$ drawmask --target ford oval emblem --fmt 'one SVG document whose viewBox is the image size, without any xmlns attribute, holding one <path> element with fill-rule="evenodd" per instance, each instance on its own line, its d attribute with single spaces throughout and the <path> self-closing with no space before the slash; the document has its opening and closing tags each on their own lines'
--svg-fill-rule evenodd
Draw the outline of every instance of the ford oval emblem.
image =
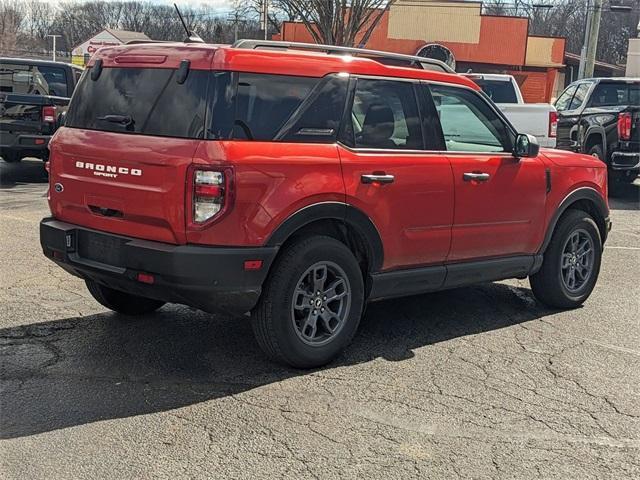
<svg viewBox="0 0 640 480">
<path fill-rule="evenodd" d="M 54 190 L 58 193 L 59 193 L 63 192 L 64 188 L 62 184 L 60 183 L 56 183 L 54 186 Z"/>
</svg>

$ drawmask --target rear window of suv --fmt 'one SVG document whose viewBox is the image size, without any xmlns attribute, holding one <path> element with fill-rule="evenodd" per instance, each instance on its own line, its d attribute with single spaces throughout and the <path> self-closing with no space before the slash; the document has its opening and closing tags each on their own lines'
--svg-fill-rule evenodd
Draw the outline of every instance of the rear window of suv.
<svg viewBox="0 0 640 480">
<path fill-rule="evenodd" d="M 187 138 L 204 138 L 205 115 L 208 79 L 212 72 L 191 70 L 184 83 L 180 84 L 176 79 L 177 71 L 172 69 L 130 68 L 104 68 L 98 78 L 94 81 L 87 73 L 75 92 L 65 122 L 65 126 L 78 128 L 125 133 Z"/>
<path fill-rule="evenodd" d="M 9 63 L 4 61 L 0 63 L 0 92 L 19 94 L 44 95 L 67 97 L 70 95 L 67 84 L 67 74 L 64 68 L 52 66 Z"/>
</svg>

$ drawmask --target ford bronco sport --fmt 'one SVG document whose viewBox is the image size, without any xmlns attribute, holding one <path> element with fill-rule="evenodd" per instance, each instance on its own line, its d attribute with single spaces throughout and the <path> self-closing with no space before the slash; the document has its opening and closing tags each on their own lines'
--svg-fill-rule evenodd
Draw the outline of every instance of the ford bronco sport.
<svg viewBox="0 0 640 480">
<path fill-rule="evenodd" d="M 72 99 L 66 121 L 51 141 L 49 202 L 52 216 L 41 221 L 40 234 L 44 254 L 70 273 L 84 279 L 90 293 L 105 307 L 130 316 L 152 312 L 167 302 L 178 302 L 210 312 L 250 313 L 256 340 L 270 358 L 298 367 L 315 367 L 329 362 L 353 339 L 366 302 L 510 278 L 530 278 L 534 295 L 547 306 L 570 309 L 584 303 L 594 288 L 609 227 L 606 167 L 600 160 L 583 154 L 539 149 L 533 137 L 519 134 L 473 81 L 450 72 L 444 64 L 416 57 L 314 45 L 243 41 L 231 46 L 196 44 L 141 44 L 103 48 L 95 54 Z"/>
</svg>

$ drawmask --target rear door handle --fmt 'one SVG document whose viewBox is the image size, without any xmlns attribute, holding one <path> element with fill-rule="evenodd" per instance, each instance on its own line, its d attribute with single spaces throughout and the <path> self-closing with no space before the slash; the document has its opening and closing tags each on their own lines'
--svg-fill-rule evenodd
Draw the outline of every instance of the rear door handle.
<svg viewBox="0 0 640 480">
<path fill-rule="evenodd" d="M 490 178 L 490 174 L 486 173 L 470 172 L 468 172 L 463 174 L 463 180 L 468 182 L 471 181 L 485 182 L 489 180 Z"/>
<path fill-rule="evenodd" d="M 361 183 L 366 184 L 378 183 L 385 184 L 393 183 L 395 179 L 394 175 L 386 174 L 362 174 L 361 177 Z"/>
</svg>

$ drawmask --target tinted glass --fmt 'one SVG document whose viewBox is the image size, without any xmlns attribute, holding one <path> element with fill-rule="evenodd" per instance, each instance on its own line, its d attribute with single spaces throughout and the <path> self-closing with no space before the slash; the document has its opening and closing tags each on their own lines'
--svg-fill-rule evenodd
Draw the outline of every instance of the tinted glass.
<svg viewBox="0 0 640 480">
<path fill-rule="evenodd" d="M 560 96 L 556 101 L 555 104 L 557 111 L 562 111 L 567 110 L 570 104 L 574 94 L 578 86 L 569 86 Z"/>
<path fill-rule="evenodd" d="M 583 104 L 589 89 L 591 87 L 591 83 L 583 83 L 579 84 L 575 93 L 567 110 L 574 110 L 578 108 Z"/>
<path fill-rule="evenodd" d="M 335 141 L 343 111 L 348 81 L 348 77 L 331 76 L 324 79 L 314 90 L 300 108 L 283 127 L 277 139 L 290 142 L 329 143 Z"/>
<path fill-rule="evenodd" d="M 66 72 L 65 68 L 45 66 L 13 64 L 4 62 L 0 64 L 0 92 L 21 94 L 48 95 L 66 97 L 68 96 Z"/>
<path fill-rule="evenodd" d="M 477 80 L 473 79 L 491 99 L 496 103 L 517 103 L 517 96 L 514 87 L 510 81 L 503 81 L 479 79 Z"/>
<path fill-rule="evenodd" d="M 350 118 L 351 122 L 348 142 L 353 146 L 361 148 L 407 149 L 423 149 L 422 131 L 413 83 L 406 82 L 368 79 L 358 79 L 354 95 Z"/>
<path fill-rule="evenodd" d="M 185 82 L 179 85 L 176 80 L 176 69 L 126 68 L 104 68 L 98 79 L 94 81 L 88 74 L 84 76 L 73 97 L 67 116 L 65 125 L 71 127 L 125 133 L 192 138 L 203 138 L 206 93 L 209 72 L 194 70 L 190 71 Z"/>
<path fill-rule="evenodd" d="M 319 80 L 318 78 L 289 76 L 239 73 L 235 103 L 235 115 L 232 138 L 239 139 L 266 141 L 272 140 L 292 114 L 308 96 Z"/>
<path fill-rule="evenodd" d="M 514 140 L 502 120 L 480 96 L 469 90 L 459 88 L 436 85 L 430 85 L 432 96 L 439 116 L 447 150 L 452 151 L 487 152 L 497 152 L 510 151 Z"/>
<path fill-rule="evenodd" d="M 640 105 L 640 84 L 614 83 L 600 83 L 595 88 L 590 101 L 590 106 L 605 106 L 628 105 Z"/>
</svg>

